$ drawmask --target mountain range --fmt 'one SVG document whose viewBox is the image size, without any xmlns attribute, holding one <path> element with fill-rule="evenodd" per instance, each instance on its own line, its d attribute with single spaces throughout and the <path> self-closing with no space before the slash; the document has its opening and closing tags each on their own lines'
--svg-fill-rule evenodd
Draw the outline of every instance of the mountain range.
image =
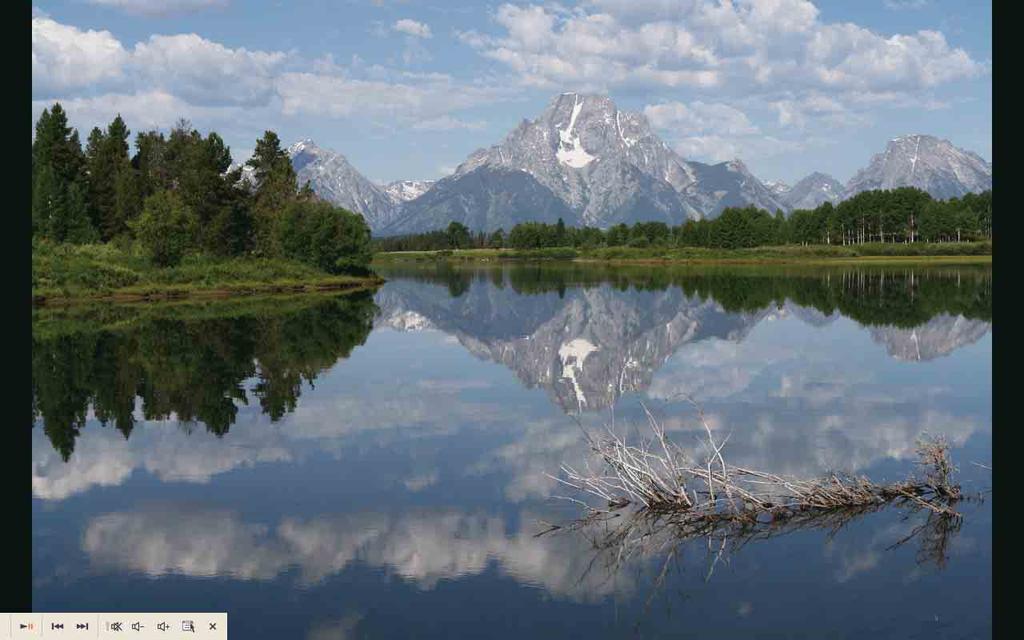
<svg viewBox="0 0 1024 640">
<path fill-rule="evenodd" d="M 324 199 L 362 214 L 376 235 L 393 235 L 441 229 L 454 220 L 466 224 L 472 231 L 506 229 L 525 221 L 554 222 L 560 218 L 570 225 L 606 228 L 619 223 L 656 220 L 675 225 L 690 219 L 714 218 L 727 207 L 752 205 L 771 212 L 813 208 L 826 201 L 836 203 L 863 190 L 915 186 L 940 199 L 991 189 L 991 163 L 934 136 L 914 135 L 895 138 L 845 185 L 821 171 L 812 173 L 791 186 L 776 182 L 762 182 L 738 159 L 713 165 L 684 159 L 655 134 L 644 114 L 620 110 L 608 96 L 572 93 L 557 95 L 536 119 L 522 121 L 499 143 L 473 152 L 452 174 L 438 180 L 402 180 L 379 186 L 362 175 L 342 154 L 319 147 L 309 138 L 293 144 L 288 151 L 301 184 L 309 181 L 314 191 Z"/>
</svg>

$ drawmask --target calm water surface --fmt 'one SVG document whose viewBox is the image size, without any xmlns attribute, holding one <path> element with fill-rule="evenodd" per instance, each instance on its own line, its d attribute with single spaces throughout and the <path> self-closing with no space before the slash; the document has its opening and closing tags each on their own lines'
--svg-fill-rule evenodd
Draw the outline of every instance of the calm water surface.
<svg viewBox="0 0 1024 640">
<path fill-rule="evenodd" d="M 656 552 L 613 570 L 586 536 L 566 531 L 535 537 L 550 522 L 566 522 L 579 513 L 552 478 L 563 462 L 579 466 L 587 455 L 581 429 L 640 424 L 646 404 L 681 445 L 696 444 L 702 432 L 687 396 L 701 404 L 712 427 L 730 438 L 724 452 L 732 463 L 805 477 L 836 470 L 898 480 L 913 469 L 915 441 L 925 433 L 949 439 L 965 491 L 989 489 L 991 450 L 991 272 L 990 268 L 784 269 L 659 269 L 538 266 L 474 269 L 428 266 L 382 269 L 389 282 L 370 295 L 36 311 L 33 344 L 33 592 L 36 611 L 227 610 L 234 638 L 579 637 L 973 638 L 991 636 L 991 494 L 982 502 L 959 505 L 965 517 L 958 531 L 926 530 L 893 548 L 925 522 L 924 514 L 891 509 L 855 518 L 838 531 L 813 529 L 749 543 L 718 558 L 701 541 L 682 546 L 668 566 Z"/>
</svg>

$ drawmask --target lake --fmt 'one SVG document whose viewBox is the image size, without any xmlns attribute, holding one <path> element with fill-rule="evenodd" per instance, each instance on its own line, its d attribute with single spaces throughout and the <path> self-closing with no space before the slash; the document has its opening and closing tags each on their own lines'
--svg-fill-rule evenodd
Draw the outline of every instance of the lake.
<svg viewBox="0 0 1024 640">
<path fill-rule="evenodd" d="M 646 428 L 645 406 L 681 446 L 695 446 L 704 433 L 693 402 L 726 443 L 723 453 L 732 464 L 805 478 L 840 470 L 880 481 L 901 479 L 915 470 L 917 440 L 928 435 L 947 438 L 965 494 L 991 488 L 992 340 L 991 267 L 622 267 L 545 264 L 481 267 L 423 263 L 382 267 L 387 283 L 374 293 L 35 310 L 33 322 L 33 605 L 35 611 L 227 611 L 234 638 L 561 638 L 565 637 L 978 638 L 991 636 L 992 494 L 957 505 L 964 518 L 954 526 L 938 527 L 921 511 L 895 507 L 864 513 L 831 527 L 811 527 L 723 548 L 697 539 L 612 563 L 597 534 L 566 529 L 535 535 L 581 515 L 571 490 L 555 481 L 562 464 L 582 465 L 589 455 L 585 436 L 613 422 L 617 429 Z"/>
</svg>

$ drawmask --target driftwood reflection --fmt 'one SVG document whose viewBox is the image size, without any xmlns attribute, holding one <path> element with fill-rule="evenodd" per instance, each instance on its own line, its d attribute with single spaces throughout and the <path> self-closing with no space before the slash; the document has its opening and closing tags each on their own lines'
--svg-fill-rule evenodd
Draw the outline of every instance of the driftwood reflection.
<svg viewBox="0 0 1024 640">
<path fill-rule="evenodd" d="M 577 495 L 559 496 L 581 506 L 582 516 L 565 524 L 544 523 L 547 528 L 536 535 L 569 534 L 585 537 L 595 553 L 585 573 L 603 569 L 609 579 L 630 568 L 654 567 L 656 572 L 648 601 L 658 593 L 671 571 L 685 555 L 703 554 L 707 561 L 704 579 L 710 581 L 718 564 L 752 543 L 807 530 L 824 531 L 827 541 L 859 518 L 886 510 L 901 510 L 907 531 L 887 548 L 918 544 L 917 562 L 943 569 L 949 560 L 950 541 L 960 530 L 963 520 L 957 505 L 982 498 L 966 497 L 954 477 L 957 470 L 951 461 L 948 445 L 942 437 L 922 439 L 918 447 L 918 470 L 899 482 L 877 483 L 864 477 L 833 473 L 814 479 L 793 478 L 731 465 L 722 454 L 728 437 L 718 440 L 700 414 L 706 437 L 703 458 L 671 441 L 658 421 L 647 411 L 651 436 L 629 440 L 609 426 L 602 435 L 585 434 L 597 464 L 588 464 L 581 470 L 563 465 L 558 480 Z"/>
</svg>

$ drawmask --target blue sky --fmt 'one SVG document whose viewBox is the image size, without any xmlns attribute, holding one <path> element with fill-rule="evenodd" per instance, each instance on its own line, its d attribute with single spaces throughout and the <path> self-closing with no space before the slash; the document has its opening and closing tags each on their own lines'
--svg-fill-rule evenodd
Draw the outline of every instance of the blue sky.
<svg viewBox="0 0 1024 640">
<path fill-rule="evenodd" d="M 228 141 L 237 162 L 247 158 L 264 129 L 274 129 L 286 144 L 305 137 L 340 152 L 373 181 L 442 177 L 476 149 L 496 143 L 523 118 L 534 118 L 554 95 L 568 90 L 609 94 L 620 108 L 645 112 L 658 134 L 686 158 L 710 162 L 741 158 L 761 179 L 794 181 L 816 169 L 845 181 L 891 138 L 909 133 L 932 133 L 991 160 L 991 3 L 975 0 L 816 0 L 582 0 L 578 2 L 460 2 L 453 0 L 69 0 L 62 2 L 33 2 L 33 114 L 59 99 L 83 134 L 121 112 L 132 131 L 168 127 L 184 116 L 201 130 L 216 130 Z"/>
</svg>

